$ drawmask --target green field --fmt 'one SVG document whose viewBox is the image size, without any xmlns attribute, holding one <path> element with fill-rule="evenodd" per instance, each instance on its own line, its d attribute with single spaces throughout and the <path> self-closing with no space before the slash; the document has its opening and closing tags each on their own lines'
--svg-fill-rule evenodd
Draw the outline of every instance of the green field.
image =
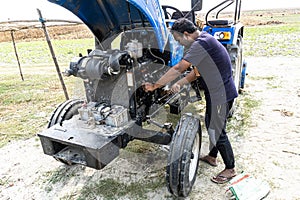
<svg viewBox="0 0 300 200">
<path fill-rule="evenodd" d="M 262 56 L 266 57 L 275 56 L 286 56 L 299 57 L 300 53 L 300 16 L 299 11 L 292 10 L 288 10 L 282 11 L 258 11 L 246 12 L 242 18 L 245 22 L 245 24 L 253 24 L 250 26 L 246 26 L 244 36 L 244 56 Z"/>
<path fill-rule="evenodd" d="M 268 26 L 250 27 L 246 28 L 244 38 L 244 56 L 266 56 L 268 57 L 273 56 L 285 56 L 300 57 L 300 26 L 292 26 L 283 24 L 285 25 Z"/>
<path fill-rule="evenodd" d="M 21 65 L 29 66 L 36 65 L 51 65 L 53 62 L 52 57 L 49 51 L 48 45 L 46 41 L 33 41 L 31 42 L 17 42 L 16 44 L 19 57 Z M 79 39 L 77 40 L 53 40 L 52 43 L 57 59 L 59 63 L 65 64 L 69 63 L 72 58 L 79 55 L 79 53 L 86 55 L 87 49 L 92 49 L 94 44 L 94 39 Z M 16 65 L 17 63 L 12 43 L 10 42 L 0 43 L 0 56 L 1 60 L 0 62 L 0 66 L 11 65 Z"/>
<path fill-rule="evenodd" d="M 45 128 L 48 119 L 56 106 L 65 100 L 64 94 L 60 83 L 46 41 L 35 41 L 33 42 L 18 42 L 17 45 L 24 81 L 21 80 L 15 54 L 11 43 L 0 43 L 0 58 L 1 56 L 0 66 L 0 147 L 15 139 L 22 139 L 31 137 L 41 130 Z M 94 39 L 81 39 L 79 40 L 69 40 L 53 41 L 53 44 L 57 59 L 60 64 L 61 71 L 64 71 L 68 66 L 69 61 L 80 53 L 86 54 L 86 49 L 93 47 Z M 80 92 L 73 90 L 81 86 L 81 80 L 73 78 L 64 78 L 68 91 L 70 97 L 83 95 L 82 89 Z"/>
</svg>

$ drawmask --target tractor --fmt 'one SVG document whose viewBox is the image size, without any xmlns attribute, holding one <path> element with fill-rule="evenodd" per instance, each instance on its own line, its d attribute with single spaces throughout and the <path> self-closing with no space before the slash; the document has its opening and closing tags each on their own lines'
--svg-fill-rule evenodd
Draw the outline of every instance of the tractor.
<svg viewBox="0 0 300 200">
<path fill-rule="evenodd" d="M 190 5 L 191 9 L 187 11 L 182 11 L 170 5 L 163 5 L 157 0 L 100 0 L 48 0 L 69 10 L 82 20 L 95 36 L 95 48 L 88 51 L 87 55 L 78 57 L 72 60 L 69 67 L 63 75 L 72 76 L 82 79 L 85 91 L 85 98 L 68 100 L 60 104 L 53 112 L 50 118 L 47 129 L 38 134 L 45 154 L 52 156 L 57 160 L 68 165 L 79 164 L 100 170 L 119 156 L 120 149 L 124 149 L 133 139 L 168 146 L 168 159 L 166 165 L 166 184 L 170 193 L 177 197 L 184 197 L 188 196 L 194 184 L 198 168 L 202 136 L 200 120 L 192 114 L 182 112 L 187 105 L 201 98 L 197 81 L 182 88 L 178 94 L 171 93 L 169 85 L 151 92 L 145 92 L 143 88 L 143 82 L 155 82 L 171 67 L 180 61 L 184 53 L 184 48 L 175 41 L 169 30 L 175 20 L 182 17 L 187 17 L 196 24 L 197 19 L 196 12 L 202 10 L 202 0 L 191 0 Z M 243 27 L 239 21 L 241 0 L 234 2 L 227 0 L 213 9 L 219 8 L 226 4 L 235 3 L 234 21 L 227 20 L 213 19 L 207 20 L 212 10 L 207 13 L 205 27 L 199 27 L 213 35 L 227 48 L 232 60 L 235 83 L 239 86 L 241 80 Z M 154 119 L 161 109 L 166 108 L 168 104 L 169 112 L 178 116 L 178 121 L 174 123 L 169 121 L 159 122 Z M 149 124 L 159 128 L 159 130 L 147 128 Z"/>
</svg>

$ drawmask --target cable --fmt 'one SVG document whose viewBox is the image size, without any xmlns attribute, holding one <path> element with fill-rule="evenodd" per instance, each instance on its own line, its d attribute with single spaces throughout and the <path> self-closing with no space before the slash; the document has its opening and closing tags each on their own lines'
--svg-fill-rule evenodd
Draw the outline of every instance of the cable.
<svg viewBox="0 0 300 200">
<path fill-rule="evenodd" d="M 163 67 L 165 67 L 165 61 L 161 58 L 153 54 L 150 47 L 148 47 L 148 49 L 150 53 L 153 57 L 162 61 L 163 63 Z"/>
</svg>

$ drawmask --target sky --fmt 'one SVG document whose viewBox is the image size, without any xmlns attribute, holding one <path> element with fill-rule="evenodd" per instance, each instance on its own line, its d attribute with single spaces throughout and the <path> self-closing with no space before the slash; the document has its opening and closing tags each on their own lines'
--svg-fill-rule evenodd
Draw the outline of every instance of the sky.
<svg viewBox="0 0 300 200">
<path fill-rule="evenodd" d="M 0 0 L 1 4 L 0 9 L 0 21 L 14 20 L 31 19 L 39 19 L 36 9 L 39 8 L 41 11 L 44 18 L 49 19 L 57 19 L 80 20 L 68 11 L 61 7 L 45 0 Z M 300 0 L 242 0 L 242 10 L 272 9 L 275 8 L 300 8 Z M 175 7 L 188 9 L 189 5 L 186 0 L 159 0 L 165 5 L 170 5 L 175 4 Z M 203 0 L 203 9 L 206 10 L 212 6 L 218 4 L 221 0 Z"/>
</svg>

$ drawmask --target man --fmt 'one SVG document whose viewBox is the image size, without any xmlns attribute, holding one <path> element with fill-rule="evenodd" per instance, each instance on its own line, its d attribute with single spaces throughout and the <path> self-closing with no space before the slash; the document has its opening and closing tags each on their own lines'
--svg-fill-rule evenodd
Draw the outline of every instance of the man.
<svg viewBox="0 0 300 200">
<path fill-rule="evenodd" d="M 187 69 L 194 65 L 194 69 L 182 79 L 176 82 L 170 89 L 174 92 L 178 92 L 183 85 L 196 80 L 199 74 L 202 78 L 202 86 L 204 89 L 206 104 L 205 123 L 207 128 L 210 140 L 210 153 L 200 159 L 214 166 L 216 165 L 216 160 L 218 152 L 220 153 L 225 165 L 225 169 L 210 179 L 216 183 L 224 183 L 229 181 L 232 177 L 236 176 L 234 157 L 233 151 L 229 140 L 226 133 L 226 124 L 228 114 L 234 100 L 238 95 L 233 81 L 231 63 L 230 58 L 224 46 L 209 34 L 205 32 L 200 32 L 192 22 L 184 18 L 181 18 L 174 23 L 171 29 L 171 31 L 175 39 L 188 50 L 182 60 L 177 64 L 168 70 L 165 75 L 160 78 L 155 84 L 147 83 L 144 84 L 145 91 L 151 91 L 164 86 L 175 79 Z"/>
</svg>

